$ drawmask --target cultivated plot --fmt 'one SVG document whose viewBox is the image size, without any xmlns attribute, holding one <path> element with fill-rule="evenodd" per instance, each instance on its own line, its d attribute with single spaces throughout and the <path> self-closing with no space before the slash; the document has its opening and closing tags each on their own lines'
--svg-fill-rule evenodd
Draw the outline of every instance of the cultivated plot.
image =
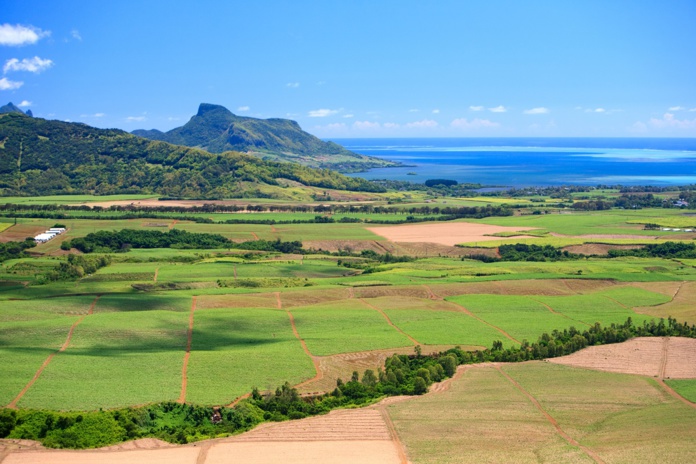
<svg viewBox="0 0 696 464">
<path fill-rule="evenodd" d="M 295 384 L 312 377 L 315 373 L 311 359 L 304 353 L 299 341 L 294 337 L 288 314 L 284 311 L 255 308 L 196 310 L 194 314 L 194 326 L 188 370 L 186 401 L 201 404 L 226 404 L 256 387 L 262 390 L 273 389 L 286 381 Z"/>
<path fill-rule="evenodd" d="M 46 408 L 62 410 L 79 410 L 117 407 L 161 401 L 174 400 L 178 397 L 181 381 L 181 367 L 186 341 L 187 313 L 151 309 L 150 311 L 131 311 L 89 315 L 76 327 L 70 344 L 66 350 L 55 356 L 36 383 L 30 388 L 19 403 L 20 408 Z"/>
<path fill-rule="evenodd" d="M 389 324 L 378 311 L 368 308 L 354 300 L 343 300 L 332 303 L 293 308 L 292 310 L 299 334 L 305 341 L 311 353 L 317 356 L 323 356 L 349 352 L 354 352 L 408 346 L 413 346 L 412 341 Z"/>
</svg>

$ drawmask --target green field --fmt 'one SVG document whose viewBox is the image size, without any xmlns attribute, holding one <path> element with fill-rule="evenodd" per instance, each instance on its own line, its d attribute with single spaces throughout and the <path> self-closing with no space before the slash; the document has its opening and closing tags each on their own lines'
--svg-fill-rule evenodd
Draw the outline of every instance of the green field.
<svg viewBox="0 0 696 464">
<path fill-rule="evenodd" d="M 591 450 L 605 462 L 625 463 L 640 462 L 691 462 L 696 459 L 693 443 L 696 418 L 692 409 L 661 391 L 653 381 L 642 377 L 598 372 L 538 362 L 504 366 L 503 370 L 527 391 L 570 437 Z M 515 462 L 524 463 L 553 462 L 594 462 L 583 450 L 566 442 L 530 400 L 504 376 L 492 367 L 471 368 L 445 392 L 391 405 L 387 409 L 412 462 L 422 463 Z"/>
<path fill-rule="evenodd" d="M 270 309 L 244 308 L 240 309 L 216 309 L 196 311 L 192 343 L 192 352 L 189 365 L 189 379 L 186 400 L 194 403 L 215 405 L 226 404 L 256 387 L 262 390 L 269 390 L 286 381 L 296 384 L 314 376 L 314 369 L 311 360 L 303 351 L 299 342 L 293 335 L 288 315 L 283 311 Z"/>
<path fill-rule="evenodd" d="M 208 224 L 152 218 L 127 219 L 110 210 L 111 219 L 67 219 L 68 232 L 60 238 L 31 250 L 32 255 L 0 262 L 0 369 L 10 374 L 0 378 L 0 401 L 8 405 L 30 381 L 50 354 L 55 355 L 18 403 L 23 408 L 86 410 L 177 400 L 182 393 L 182 371 L 187 343 L 187 329 L 194 297 L 196 301 L 185 400 L 193 404 L 224 405 L 255 388 L 271 390 L 286 381 L 296 385 L 315 376 L 313 363 L 294 334 L 287 311 L 293 315 L 298 333 L 313 357 L 327 357 L 325 363 L 337 362 L 335 355 L 394 349 L 410 352 L 416 342 L 426 347 L 488 347 L 497 339 L 506 347 L 572 326 L 582 330 L 597 322 L 623 324 L 629 316 L 636 323 L 670 315 L 696 323 L 691 300 L 696 291 L 696 269 L 689 259 L 670 260 L 655 258 L 592 258 L 554 262 L 485 262 L 457 257 L 436 256 L 383 263 L 361 255 L 291 254 L 224 249 L 133 249 L 124 253 L 110 253 L 111 264 L 82 277 L 47 281 L 42 278 L 67 263 L 59 242 L 102 230 L 130 228 L 164 231 L 171 227 L 198 233 L 217 233 L 237 241 L 283 239 L 311 243 L 345 241 L 353 250 L 391 244 L 366 229 L 367 223 L 293 224 Z M 642 230 L 637 222 L 681 217 L 669 210 L 642 210 L 501 217 L 474 220 L 482 223 L 539 227 L 537 241 L 554 245 L 573 238 L 555 237 L 545 232 L 573 234 L 621 233 L 647 237 L 663 233 Z M 209 214 L 216 221 L 264 216 L 278 221 L 312 219 L 312 213 Z M 56 219 L 20 218 L 17 226 L 0 232 L 18 237 L 57 223 Z M 439 199 L 426 204 L 416 197 L 400 206 L 463 206 L 488 199 Z M 363 220 L 403 220 L 404 214 L 345 214 Z M 676 389 L 693 396 L 689 381 L 673 381 Z M 58 354 L 72 325 L 78 321 L 68 346 Z M 69 201 L 62 197 L 35 199 L 37 203 Z M 101 198 L 73 197 L 74 201 L 97 201 Z M 488 203 L 504 203 L 501 197 Z M 535 207 L 541 203 L 525 201 Z"/>
</svg>

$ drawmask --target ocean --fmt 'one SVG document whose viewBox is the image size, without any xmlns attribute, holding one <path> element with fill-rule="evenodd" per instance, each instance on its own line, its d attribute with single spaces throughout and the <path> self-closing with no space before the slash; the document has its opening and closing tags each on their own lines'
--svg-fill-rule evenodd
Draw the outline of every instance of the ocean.
<svg viewBox="0 0 696 464">
<path fill-rule="evenodd" d="M 428 179 L 451 179 L 463 183 L 479 183 L 491 186 L 522 187 L 529 186 L 578 185 L 637 185 L 672 186 L 696 184 L 696 138 L 411 138 L 383 139 L 331 139 L 354 152 L 400 162 L 408 166 L 393 168 L 381 168 L 350 175 L 372 179 L 404 180 L 421 183 Z"/>
</svg>

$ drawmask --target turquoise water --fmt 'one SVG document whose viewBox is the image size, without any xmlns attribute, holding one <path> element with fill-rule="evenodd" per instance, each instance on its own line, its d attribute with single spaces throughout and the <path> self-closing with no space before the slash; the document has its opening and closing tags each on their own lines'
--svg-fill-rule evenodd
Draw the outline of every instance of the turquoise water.
<svg viewBox="0 0 696 464">
<path fill-rule="evenodd" d="M 333 139 L 353 152 L 401 162 L 407 167 L 375 169 L 354 175 L 370 179 L 387 179 L 420 182 L 434 178 L 441 178 L 492 185 L 519 187 L 523 186 L 578 185 L 643 185 L 670 186 L 696 184 L 696 139 L 601 138 L 548 138 L 542 139 L 520 138 L 433 138 L 429 139 Z"/>
</svg>

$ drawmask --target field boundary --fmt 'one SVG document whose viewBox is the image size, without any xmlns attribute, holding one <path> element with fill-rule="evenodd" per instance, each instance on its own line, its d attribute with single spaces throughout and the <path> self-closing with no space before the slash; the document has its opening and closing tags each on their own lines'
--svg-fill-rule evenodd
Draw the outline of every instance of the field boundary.
<svg viewBox="0 0 696 464">
<path fill-rule="evenodd" d="M 562 316 L 571 321 L 576 322 L 580 324 L 582 324 L 588 327 L 591 327 L 592 325 L 582 321 L 572 318 L 569 316 L 561 312 L 555 310 L 549 305 L 541 301 L 536 299 L 529 296 L 528 297 L 529 299 L 538 303 L 542 305 L 548 309 L 551 313 Z"/>
<path fill-rule="evenodd" d="M 544 416 L 551 425 L 556 429 L 557 433 L 571 445 L 577 447 L 583 451 L 598 464 L 605 464 L 603 460 L 591 449 L 581 444 L 570 436 L 562 429 L 558 423 L 543 407 L 536 398 L 523 387 L 513 378 L 509 374 L 502 370 L 499 365 L 495 364 L 495 369 L 511 383 L 522 393 L 526 396 L 529 400 Z"/>
<path fill-rule="evenodd" d="M 189 323 L 187 331 L 187 342 L 182 369 L 182 383 L 180 395 L 177 401 L 179 403 L 183 403 L 185 402 L 187 387 L 187 369 L 189 361 L 192 342 L 192 336 L 194 324 L 194 315 L 196 307 L 197 296 L 193 296 L 191 306 L 189 318 Z"/>
<path fill-rule="evenodd" d="M 306 343 L 299 333 L 293 315 L 289 309 L 284 309 L 289 318 L 292 330 L 295 337 L 300 343 L 304 352 L 311 359 L 315 372 L 315 376 L 296 385 L 293 387 L 297 388 L 322 379 L 323 377 L 323 373 L 320 367 L 319 359 L 311 353 L 306 344 Z M 275 292 L 277 304 L 277 309 L 283 309 L 280 294 L 280 292 Z"/>
<path fill-rule="evenodd" d="M 510 340 L 521 345 L 521 342 L 510 335 L 502 329 L 488 322 L 476 315 L 465 307 L 453 301 L 446 300 L 456 306 L 460 311 L 489 326 L 499 332 L 504 336 Z"/>
<path fill-rule="evenodd" d="M 73 333 L 76 328 L 84 319 L 86 317 L 93 314 L 95 306 L 101 295 L 97 295 L 95 299 L 91 304 L 87 314 L 82 316 L 71 325 L 66 339 L 62 346 L 56 351 L 52 353 L 46 358 L 33 377 L 20 392 L 6 407 L 10 409 L 17 409 L 17 405 L 20 400 L 39 378 L 45 369 L 56 355 L 66 350 L 70 344 Z"/>
<path fill-rule="evenodd" d="M 389 325 L 400 333 L 407 337 L 414 345 L 421 345 L 421 343 L 411 336 L 395 325 L 393 323 L 386 313 L 380 308 L 369 303 L 362 298 L 359 298 L 359 301 L 370 308 L 375 310 L 381 314 Z"/>
</svg>

